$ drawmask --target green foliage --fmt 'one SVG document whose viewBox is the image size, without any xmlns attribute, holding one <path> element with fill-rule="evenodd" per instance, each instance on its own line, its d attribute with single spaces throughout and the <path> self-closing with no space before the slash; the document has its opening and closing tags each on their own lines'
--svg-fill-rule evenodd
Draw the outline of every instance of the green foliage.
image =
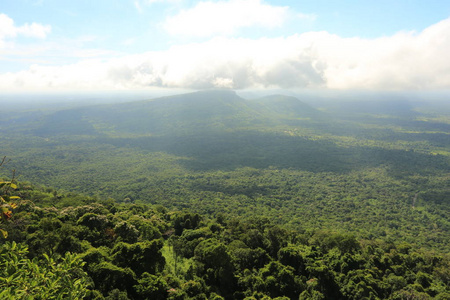
<svg viewBox="0 0 450 300">
<path fill-rule="evenodd" d="M 8 236 L 8 232 L 3 228 L 4 224 L 11 218 L 12 214 L 12 208 L 16 208 L 16 204 L 11 201 L 19 199 L 21 197 L 10 194 L 13 190 L 17 189 L 17 185 L 15 182 L 15 171 L 13 171 L 12 179 L 4 181 L 0 179 L 0 231 L 1 235 L 5 238 Z M 0 168 L 2 168 L 6 160 L 6 155 L 0 162 Z"/>
<path fill-rule="evenodd" d="M 218 213 L 246 218 L 264 215 L 281 224 L 289 223 L 294 228 L 309 231 L 339 228 L 360 238 L 404 241 L 424 247 L 448 251 L 444 244 L 449 238 L 450 220 L 447 196 L 450 191 L 450 152 L 448 115 L 426 115 L 411 111 L 411 105 L 383 102 L 378 107 L 366 102 L 370 110 L 357 104 L 344 110 L 335 108 L 346 104 L 335 103 L 325 108 L 329 113 L 319 111 L 294 98 L 279 95 L 247 101 L 232 92 L 218 91 L 183 95 L 156 100 L 60 111 L 34 112 L 40 116 L 21 128 L 13 126 L 0 139 L 3 149 L 24 178 L 63 189 L 134 203 L 151 203 L 212 217 Z M 21 191 L 25 198 L 55 207 L 96 202 L 95 198 L 72 197 L 69 192 L 57 192 L 47 188 L 46 193 L 38 194 L 34 191 Z M 180 228 L 195 229 L 195 218 L 183 219 L 181 215 L 175 233 L 180 236 Z M 102 231 L 92 235 L 91 243 L 101 238 Z M 351 114 L 341 112 L 356 111 Z"/>
<path fill-rule="evenodd" d="M 31 260 L 25 257 L 28 252 L 26 245 L 6 242 L 0 246 L 0 298 L 5 299 L 83 299 L 88 292 L 89 282 L 87 274 L 82 269 L 84 262 L 74 254 L 68 253 L 63 257 L 51 257 L 44 255 L 42 260 L 35 259 Z"/>
<path fill-rule="evenodd" d="M 25 179 L 59 188 L 35 187 L 29 183 L 3 179 L 0 184 L 3 214 L 1 228 L 9 233 L 7 240 L 26 245 L 28 258 L 8 256 L 4 265 L 12 266 L 17 261 L 40 273 L 50 268 L 49 258 L 58 266 L 69 257 L 77 257 L 79 290 L 86 299 L 433 299 L 448 299 L 450 274 L 448 241 L 450 237 L 449 192 L 450 149 L 448 116 L 421 115 L 407 106 L 388 105 L 389 109 L 349 107 L 350 114 L 328 114 L 339 109 L 331 107 L 319 111 L 291 97 L 277 96 L 254 100 L 244 100 L 232 92 L 210 92 L 171 97 L 167 99 L 62 111 L 40 112 L 26 124 L 12 125 L 0 139 L 1 146 Z M 16 268 L 22 279 L 7 289 L 36 288 L 35 280 Z M 11 201 L 22 198 L 13 215 Z M 65 286 L 61 286 L 58 297 L 64 297 Z M 46 282 L 38 286 L 44 291 Z M 51 279 L 59 284 L 71 284 Z"/>
<path fill-rule="evenodd" d="M 220 224 L 203 216 L 188 212 L 177 212 L 132 204 L 110 205 L 106 207 L 100 204 L 58 209 L 33 206 L 24 201 L 23 207 L 19 206 L 15 218 L 27 220 L 25 227 L 11 227 L 9 237 L 19 237 L 26 243 L 36 249 L 28 253 L 32 260 L 24 257 L 23 251 L 15 258 L 7 256 L 5 264 L 10 266 L 9 260 L 21 263 L 21 259 L 33 264 L 48 268 L 49 263 L 48 252 L 60 253 L 64 259 L 74 258 L 80 275 L 76 279 L 83 283 L 86 299 L 207 299 L 211 298 L 240 299 L 270 299 L 286 297 L 290 299 L 359 299 L 363 298 L 400 299 L 415 297 L 444 299 L 449 292 L 449 257 L 418 249 L 407 243 L 395 244 L 378 241 L 359 241 L 352 235 L 326 231 L 301 233 L 282 225 L 277 225 L 263 217 L 241 220 L 220 216 Z M 107 243 L 95 248 L 91 242 L 92 232 L 101 232 L 109 228 L 112 232 Z M 134 228 L 135 235 L 132 243 L 124 242 L 122 236 L 115 232 L 115 228 Z M 161 228 L 167 231 L 163 237 L 149 240 L 143 225 L 153 228 Z M 58 267 L 73 271 L 73 267 L 52 258 Z M 70 249 L 76 249 L 80 255 L 64 254 Z M 22 277 L 25 285 L 33 283 L 32 278 Z M 196 223 L 181 221 L 192 219 L 200 221 Z M 35 211 L 35 216 L 21 213 Z M 180 236 L 175 234 L 177 228 L 182 232 Z M 10 288 L 19 289 L 18 283 Z"/>
<path fill-rule="evenodd" d="M 166 299 L 168 295 L 168 287 L 166 282 L 160 277 L 144 272 L 141 278 L 138 282 L 139 284 L 135 287 L 136 291 L 141 299 L 152 299 L 159 300 Z"/>
<path fill-rule="evenodd" d="M 222 293 L 227 296 L 233 292 L 235 283 L 235 279 L 233 274 L 234 268 L 229 254 L 225 245 L 214 239 L 208 239 L 199 243 L 197 247 L 195 248 L 194 257 L 196 264 L 196 271 L 199 276 L 205 279 L 205 282 Z"/>
<path fill-rule="evenodd" d="M 111 252 L 113 263 L 119 266 L 131 268 L 138 276 L 145 272 L 156 273 L 163 269 L 165 262 L 164 258 L 161 253 L 161 249 L 163 245 L 162 240 L 154 240 L 150 242 L 148 241 L 131 244 L 120 242 L 115 245 Z"/>
<path fill-rule="evenodd" d="M 360 246 L 354 235 L 348 234 L 342 234 L 336 233 L 332 234 L 328 232 L 317 232 L 312 238 L 310 242 L 311 244 L 319 246 L 324 249 L 328 251 L 334 248 L 339 249 L 342 253 L 357 251 L 360 247 Z"/>
<path fill-rule="evenodd" d="M 133 287 L 136 283 L 135 276 L 134 272 L 129 268 L 122 268 L 115 265 L 111 263 L 105 261 L 93 266 L 89 266 L 89 270 L 88 273 L 91 277 L 94 282 L 96 288 L 104 293 L 110 291 L 114 288 L 127 291 L 132 291 Z"/>
<path fill-rule="evenodd" d="M 269 257 L 268 253 L 261 248 L 252 249 L 248 248 L 239 248 L 232 251 L 232 255 L 235 263 L 239 269 L 257 269 L 262 267 L 270 261 L 270 257 Z"/>
<path fill-rule="evenodd" d="M 115 234 L 124 242 L 133 243 L 137 242 L 139 235 L 139 231 L 136 229 L 134 225 L 132 225 L 125 221 L 122 221 L 115 226 L 114 229 Z"/>
</svg>

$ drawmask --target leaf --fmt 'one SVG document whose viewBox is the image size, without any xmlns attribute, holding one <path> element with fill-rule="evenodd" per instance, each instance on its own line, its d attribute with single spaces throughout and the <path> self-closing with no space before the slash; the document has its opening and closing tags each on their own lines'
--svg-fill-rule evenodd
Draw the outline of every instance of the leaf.
<svg viewBox="0 0 450 300">
<path fill-rule="evenodd" d="M 12 216 L 12 212 L 10 211 L 6 211 L 8 212 L 3 212 L 3 214 L 6 219 L 10 219 Z"/>
<path fill-rule="evenodd" d="M 10 199 L 13 200 L 20 199 L 20 197 L 18 196 L 11 196 Z"/>
<path fill-rule="evenodd" d="M 0 229 L 0 233 L 2 234 L 4 238 L 7 238 L 8 234 L 8 232 L 2 229 Z"/>
</svg>

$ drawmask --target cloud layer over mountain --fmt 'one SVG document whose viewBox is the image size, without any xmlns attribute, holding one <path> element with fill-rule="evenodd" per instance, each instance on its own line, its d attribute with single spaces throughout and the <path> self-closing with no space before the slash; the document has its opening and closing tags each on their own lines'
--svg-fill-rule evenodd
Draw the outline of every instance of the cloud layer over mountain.
<svg viewBox="0 0 450 300">
<path fill-rule="evenodd" d="M 345 38 L 326 32 L 309 32 L 285 37 L 252 39 L 225 37 L 217 37 L 203 42 L 175 45 L 164 51 L 156 51 L 105 59 L 86 59 L 70 64 L 57 66 L 45 65 L 33 65 L 27 70 L 0 74 L 0 89 L 5 90 L 42 89 L 119 89 L 157 87 L 201 89 L 215 87 L 223 87 L 236 89 L 255 88 L 303 88 L 357 89 L 380 90 L 435 89 L 450 87 L 450 19 L 446 19 L 427 28 L 421 32 L 400 32 L 391 36 L 369 39 L 357 38 Z M 0 15 L 0 22 L 16 29 L 6 32 L 0 31 L 0 43 L 12 34 L 27 34 L 44 38 L 51 28 L 36 24 L 14 27 L 14 23 L 4 15 Z M 181 14 L 174 17 L 186 20 L 196 17 L 186 10 L 185 15 Z M 175 32 L 183 33 L 181 28 L 176 28 L 169 19 L 167 25 Z M 281 7 L 279 14 L 284 13 Z M 206 36 L 211 32 L 205 31 Z"/>
</svg>

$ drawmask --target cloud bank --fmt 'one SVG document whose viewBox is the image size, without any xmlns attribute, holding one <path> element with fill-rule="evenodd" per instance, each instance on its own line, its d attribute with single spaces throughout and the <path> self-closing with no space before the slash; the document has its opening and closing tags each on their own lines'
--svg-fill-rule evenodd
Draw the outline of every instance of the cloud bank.
<svg viewBox="0 0 450 300">
<path fill-rule="evenodd" d="M 277 38 L 248 39 L 220 37 L 205 42 L 174 46 L 165 51 L 152 52 L 106 60 L 83 60 L 74 64 L 55 67 L 51 66 L 33 65 L 30 69 L 20 72 L 0 74 L 0 90 L 51 89 L 91 90 L 96 89 L 139 89 L 155 87 L 203 89 L 217 87 L 224 87 L 236 89 L 255 88 L 317 88 L 383 90 L 402 90 L 441 89 L 450 87 L 450 19 L 446 19 L 425 29 L 421 32 L 400 32 L 395 35 L 373 39 L 345 38 L 325 32 L 312 32 Z"/>
</svg>

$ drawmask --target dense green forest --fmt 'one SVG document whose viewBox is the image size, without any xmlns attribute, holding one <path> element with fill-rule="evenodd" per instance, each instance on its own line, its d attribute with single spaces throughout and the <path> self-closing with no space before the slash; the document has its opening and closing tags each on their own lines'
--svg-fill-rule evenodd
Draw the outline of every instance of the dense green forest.
<svg viewBox="0 0 450 300">
<path fill-rule="evenodd" d="M 11 159 L 0 172 L 6 180 L 14 168 L 20 184 L 14 195 L 22 199 L 5 226 L 9 234 L 2 251 L 2 264 L 12 261 L 31 267 L 39 266 L 36 278 L 47 272 L 55 273 L 74 269 L 73 281 L 55 283 L 61 293 L 74 292 L 73 298 L 144 299 L 226 298 L 230 299 L 287 297 L 291 299 L 449 299 L 450 193 L 450 111 L 444 106 L 421 106 L 409 101 L 382 99 L 351 102 L 323 102 L 314 106 L 293 97 L 278 95 L 246 100 L 231 91 L 207 91 L 142 101 L 103 105 L 8 109 L 0 121 L 1 154 Z M 6 279 L 7 293 L 17 293 L 13 285 Z M 21 284 L 29 284 L 23 270 Z M 37 286 L 26 286 L 30 291 Z"/>
<path fill-rule="evenodd" d="M 72 193 L 62 194 L 49 188 L 36 188 L 24 182 L 8 193 L 22 199 L 11 217 L 1 225 L 9 234 L 0 246 L 0 298 L 5 299 L 308 299 L 450 299 L 450 256 L 419 249 L 407 243 L 395 243 L 378 240 L 358 240 L 352 234 L 326 230 L 302 232 L 275 223 L 267 216 L 256 216 L 244 220 L 219 214 L 214 218 L 187 211 L 171 211 L 160 205 L 118 203 L 112 200 L 101 200 Z"/>
</svg>

